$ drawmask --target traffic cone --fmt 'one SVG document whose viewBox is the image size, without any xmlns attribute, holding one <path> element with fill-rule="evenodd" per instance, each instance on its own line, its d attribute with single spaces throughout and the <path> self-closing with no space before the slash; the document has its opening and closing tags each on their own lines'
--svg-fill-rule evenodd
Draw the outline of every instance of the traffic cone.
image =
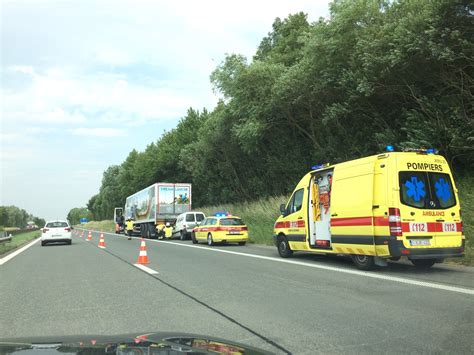
<svg viewBox="0 0 474 355">
<path fill-rule="evenodd" d="M 105 243 L 104 236 L 102 232 L 101 231 L 99 242 L 98 247 L 104 249 L 106 248 Z"/>
<path fill-rule="evenodd" d="M 137 264 L 148 264 L 149 262 L 147 254 L 146 246 L 144 238 L 141 239 L 141 244 L 140 248 L 139 255 L 137 262 Z"/>
<path fill-rule="evenodd" d="M 89 231 L 88 236 L 86 240 L 88 241 L 92 241 L 92 236 L 91 231 Z"/>
</svg>

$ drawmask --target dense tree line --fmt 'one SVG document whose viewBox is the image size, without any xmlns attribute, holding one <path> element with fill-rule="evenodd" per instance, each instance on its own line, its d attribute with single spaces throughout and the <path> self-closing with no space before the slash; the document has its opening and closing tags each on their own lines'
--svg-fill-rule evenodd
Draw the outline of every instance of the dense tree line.
<svg viewBox="0 0 474 355">
<path fill-rule="evenodd" d="M 237 54 L 228 55 L 211 75 L 211 82 L 223 98 L 212 111 L 189 109 L 176 128 L 164 134 L 142 152 L 132 151 L 121 165 L 109 167 L 104 173 L 100 192 L 91 198 L 87 206 L 96 219 L 111 218 L 114 207 L 124 205 L 125 197 L 155 182 L 193 182 L 194 206 L 251 199 L 289 192 L 299 178 L 315 163 L 338 162 L 379 152 L 389 143 L 402 147 L 436 147 L 460 173 L 472 172 L 474 160 L 473 98 L 474 56 L 474 8 L 469 3 L 449 0 L 427 1 L 336 0 L 330 6 L 330 18 L 309 23 L 305 13 L 296 13 L 282 20 L 277 18 L 270 33 L 263 39 L 251 60 Z"/>
<path fill-rule="evenodd" d="M 32 222 L 38 226 L 42 228 L 45 224 L 45 220 L 41 218 L 33 216 L 26 211 L 15 206 L 0 206 L 0 227 L 12 227 L 25 228 L 28 222 Z"/>
<path fill-rule="evenodd" d="M 86 208 L 82 207 L 83 208 L 74 208 L 70 210 L 67 216 L 67 219 L 71 225 L 74 225 L 79 224 L 81 219 L 84 218 L 89 219 L 87 220 L 92 220 L 93 218 L 92 212 L 90 211 Z"/>
</svg>

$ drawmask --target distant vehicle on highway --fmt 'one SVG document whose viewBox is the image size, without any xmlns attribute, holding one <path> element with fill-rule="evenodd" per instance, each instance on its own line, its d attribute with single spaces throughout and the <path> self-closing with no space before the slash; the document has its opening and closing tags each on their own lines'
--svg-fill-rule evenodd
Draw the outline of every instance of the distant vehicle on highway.
<svg viewBox="0 0 474 355">
<path fill-rule="evenodd" d="M 431 149 L 417 149 L 395 153 L 393 146 L 388 146 L 385 153 L 332 165 L 316 165 L 299 182 L 287 204 L 280 205 L 281 214 L 274 226 L 274 238 L 280 257 L 290 257 L 294 251 L 300 251 L 329 254 L 348 254 L 359 269 L 370 270 L 374 265 L 387 266 L 387 259 L 396 260 L 405 255 L 416 267 L 427 268 L 449 257 L 460 257 L 464 254 L 465 237 L 463 232 L 459 200 L 450 168 L 445 158 Z"/>
<path fill-rule="evenodd" d="M 57 221 L 48 221 L 45 226 L 42 230 L 41 241 L 41 245 L 43 246 L 49 243 L 53 243 L 62 242 L 71 245 L 72 243 L 71 227 L 67 221 L 55 220 Z"/>
<path fill-rule="evenodd" d="M 180 214 L 177 218 L 176 223 L 173 230 L 173 236 L 178 235 L 182 241 L 183 240 L 188 239 L 191 235 L 193 228 L 196 227 L 197 223 L 202 222 L 205 218 L 205 214 L 202 212 L 194 211 L 192 212 L 188 212 Z"/>
<path fill-rule="evenodd" d="M 26 229 L 29 230 L 37 229 L 39 227 L 32 221 L 28 222 L 27 221 Z"/>
<path fill-rule="evenodd" d="M 237 243 L 240 245 L 245 245 L 248 240 L 248 228 L 240 217 L 234 216 L 228 213 L 216 213 L 216 215 L 205 218 L 203 222 L 193 229 L 191 237 L 193 244 L 196 244 L 200 241 L 206 241 L 209 246 L 211 246 L 219 242 L 226 242 Z"/>
</svg>

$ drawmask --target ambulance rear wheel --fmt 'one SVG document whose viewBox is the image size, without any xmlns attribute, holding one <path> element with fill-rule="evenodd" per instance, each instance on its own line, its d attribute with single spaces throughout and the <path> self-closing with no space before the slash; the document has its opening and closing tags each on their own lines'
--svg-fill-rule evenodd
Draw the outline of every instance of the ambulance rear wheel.
<svg viewBox="0 0 474 355">
<path fill-rule="evenodd" d="M 358 269 L 368 271 L 366 270 L 371 270 L 374 266 L 375 265 L 373 256 L 361 255 L 352 255 L 352 260 Z"/>
<path fill-rule="evenodd" d="M 191 235 L 192 242 L 193 244 L 197 244 L 198 242 L 195 236 L 195 234 L 193 231 Z"/>
<path fill-rule="evenodd" d="M 428 269 L 433 266 L 436 262 L 438 260 L 434 259 L 413 259 L 415 260 L 410 260 L 413 264 L 416 267 L 422 269 Z"/>
<path fill-rule="evenodd" d="M 289 244 L 284 236 L 279 236 L 278 239 L 278 245 L 277 243 L 278 251 L 279 255 L 283 258 L 288 258 L 292 256 L 293 252 L 290 247 Z"/>
</svg>

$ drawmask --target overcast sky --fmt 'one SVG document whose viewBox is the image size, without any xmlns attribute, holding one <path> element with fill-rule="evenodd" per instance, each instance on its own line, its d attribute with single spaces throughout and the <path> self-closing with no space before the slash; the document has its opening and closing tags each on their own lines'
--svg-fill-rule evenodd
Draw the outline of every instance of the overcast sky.
<svg viewBox="0 0 474 355">
<path fill-rule="evenodd" d="M 110 165 L 121 163 L 132 149 L 143 150 L 147 144 L 157 140 L 165 130 L 173 128 L 189 107 L 212 110 L 217 101 L 209 82 L 209 75 L 226 53 L 239 53 L 251 58 L 262 38 L 269 32 L 275 17 L 285 18 L 289 14 L 304 10 L 311 22 L 321 17 L 328 17 L 328 0 L 248 1 L 176 1 L 85 1 L 42 1 L 0 0 L 1 24 L 1 130 L 0 205 L 15 205 L 45 219 L 65 218 L 70 208 L 85 206 L 89 198 L 99 190 L 103 171 Z"/>
</svg>

